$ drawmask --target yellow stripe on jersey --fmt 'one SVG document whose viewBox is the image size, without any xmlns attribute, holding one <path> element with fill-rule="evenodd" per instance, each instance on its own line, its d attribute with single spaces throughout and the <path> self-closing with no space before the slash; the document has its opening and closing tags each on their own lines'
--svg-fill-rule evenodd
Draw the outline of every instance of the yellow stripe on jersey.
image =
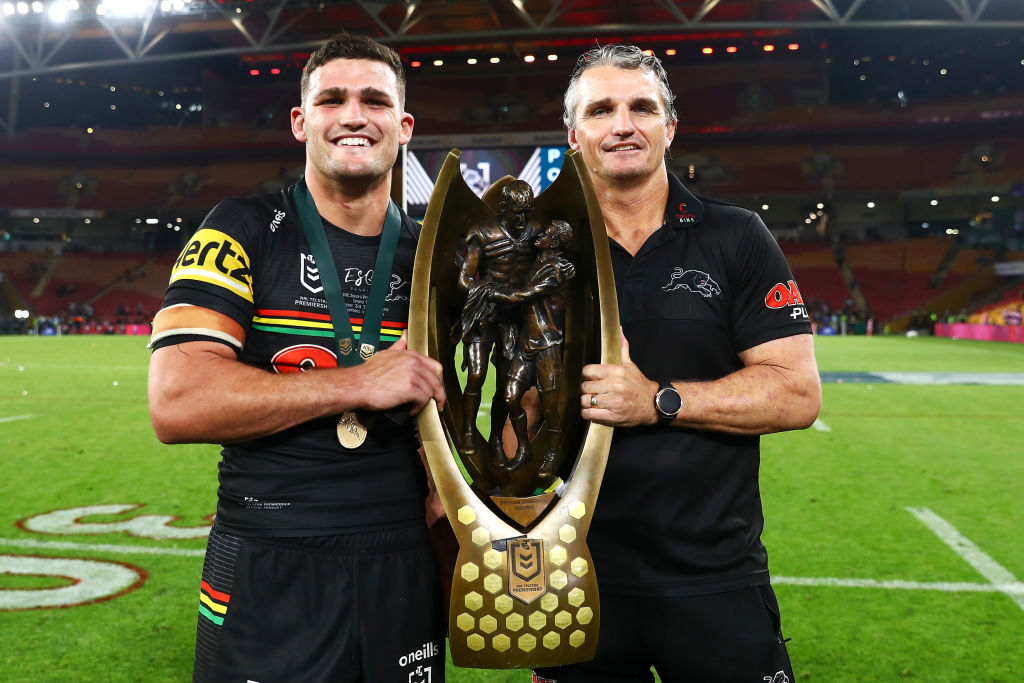
<svg viewBox="0 0 1024 683">
<path fill-rule="evenodd" d="M 170 280 L 171 284 L 183 281 L 197 281 L 220 287 L 250 302 L 254 301 L 249 258 L 240 244 L 226 233 L 213 229 L 205 228 L 200 230 L 192 237 L 179 256 L 173 267 Z"/>
</svg>

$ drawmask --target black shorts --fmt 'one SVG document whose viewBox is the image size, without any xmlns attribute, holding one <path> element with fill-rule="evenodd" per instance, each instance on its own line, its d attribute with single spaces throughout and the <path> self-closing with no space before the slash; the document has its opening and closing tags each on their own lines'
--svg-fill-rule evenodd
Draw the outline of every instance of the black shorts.
<svg viewBox="0 0 1024 683">
<path fill-rule="evenodd" d="M 443 683 L 445 672 L 445 620 L 437 569 L 424 524 L 413 527 L 352 535 L 304 538 L 259 538 L 234 536 L 215 529 L 211 530 L 202 576 L 193 681 L 278 683 L 328 681 L 332 683 L 395 681 L 406 683 Z"/>
<path fill-rule="evenodd" d="M 663 683 L 691 683 L 697 681 L 712 683 L 792 683 L 793 673 L 781 630 L 778 606 L 771 586 L 764 585 L 716 594 L 666 598 L 600 595 L 601 621 L 596 657 L 591 661 L 569 666 L 536 670 L 534 681 L 565 683 L 650 683 L 655 680 L 650 670 L 653 665 Z"/>
</svg>

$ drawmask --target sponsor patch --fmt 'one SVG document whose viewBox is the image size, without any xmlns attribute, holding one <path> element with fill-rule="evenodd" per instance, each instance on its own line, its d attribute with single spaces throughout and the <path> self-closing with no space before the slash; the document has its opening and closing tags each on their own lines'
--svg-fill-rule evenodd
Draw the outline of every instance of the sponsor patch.
<svg viewBox="0 0 1024 683">
<path fill-rule="evenodd" d="M 170 280 L 171 284 L 185 280 L 197 281 L 217 286 L 229 291 L 251 303 L 253 299 L 252 279 L 249 258 L 240 244 L 230 236 L 220 231 L 207 228 L 198 231 L 184 248 L 173 267 Z"/>
<path fill-rule="evenodd" d="M 800 292 L 794 280 L 790 280 L 786 283 L 778 283 L 766 294 L 765 303 L 768 308 L 776 310 L 791 306 L 790 317 L 794 320 L 808 318 L 807 310 Z"/>
</svg>

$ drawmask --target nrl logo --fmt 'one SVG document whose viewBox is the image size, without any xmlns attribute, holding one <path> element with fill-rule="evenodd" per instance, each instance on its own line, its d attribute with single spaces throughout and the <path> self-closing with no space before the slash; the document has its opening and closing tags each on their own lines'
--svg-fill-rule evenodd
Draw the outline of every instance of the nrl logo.
<svg viewBox="0 0 1024 683">
<path fill-rule="evenodd" d="M 546 581 L 543 572 L 543 541 L 538 539 L 522 538 L 508 542 L 509 566 L 509 593 L 514 597 L 527 604 L 532 602 L 546 592 Z"/>
<path fill-rule="evenodd" d="M 319 272 L 312 255 L 304 254 L 300 253 L 300 282 L 306 289 L 312 293 L 319 293 L 323 291 L 323 286 L 320 279 Z"/>
</svg>

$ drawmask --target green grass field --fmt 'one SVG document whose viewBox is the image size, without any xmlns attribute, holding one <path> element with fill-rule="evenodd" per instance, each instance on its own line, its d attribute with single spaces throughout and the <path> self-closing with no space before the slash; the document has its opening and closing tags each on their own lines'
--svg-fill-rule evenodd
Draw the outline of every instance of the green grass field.
<svg viewBox="0 0 1024 683">
<path fill-rule="evenodd" d="M 806 431 L 769 436 L 763 440 L 762 487 L 767 525 L 765 536 L 797 679 L 828 682 L 919 681 L 1024 681 L 1024 545 L 1020 544 L 1024 505 L 1024 386 L 843 383 L 826 383 L 820 422 Z M 0 608 L 0 680 L 16 682 L 73 681 L 182 681 L 190 679 L 203 530 L 215 508 L 217 447 L 163 445 L 154 439 L 148 419 L 145 390 L 148 356 L 143 338 L 117 337 L 32 338 L 0 336 Z M 1024 373 L 1024 346 L 924 338 L 817 338 L 818 365 L 823 372 Z M 448 669 L 449 682 L 528 682 L 529 673 Z M 55 592 L 57 601 L 87 604 L 39 609 L 9 609 L 39 602 Z M 107 593 L 68 595 L 76 576 L 89 576 L 79 586 L 99 586 Z M 61 514 L 72 508 L 112 505 L 74 523 L 82 511 Z M 171 527 L 192 538 L 172 538 Z"/>
</svg>

